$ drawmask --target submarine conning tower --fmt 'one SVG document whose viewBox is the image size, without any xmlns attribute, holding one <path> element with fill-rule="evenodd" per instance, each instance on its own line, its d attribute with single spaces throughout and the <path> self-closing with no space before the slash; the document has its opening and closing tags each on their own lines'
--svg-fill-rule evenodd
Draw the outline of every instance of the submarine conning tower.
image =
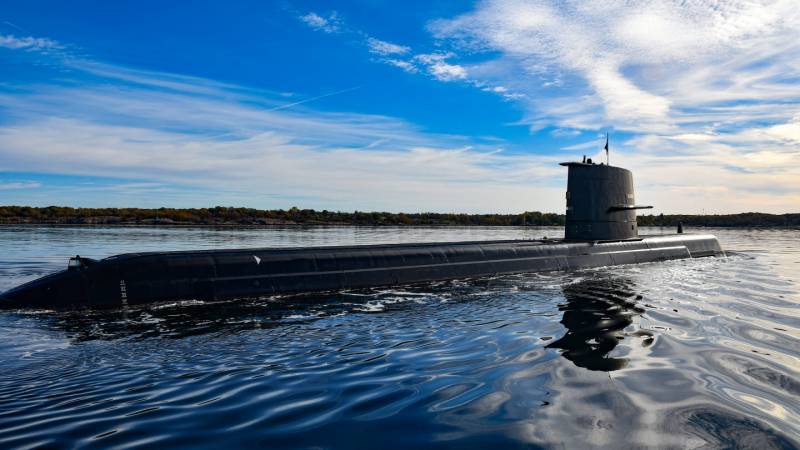
<svg viewBox="0 0 800 450">
<path fill-rule="evenodd" d="M 565 162 L 560 165 L 568 167 L 568 179 L 566 197 L 566 210 L 565 239 L 579 241 L 607 241 L 633 239 L 638 238 L 638 228 L 636 220 L 636 209 L 652 208 L 652 206 L 636 206 L 634 200 L 634 190 L 632 174 L 629 170 L 600 163 L 596 164 L 589 159 L 584 162 Z"/>
</svg>

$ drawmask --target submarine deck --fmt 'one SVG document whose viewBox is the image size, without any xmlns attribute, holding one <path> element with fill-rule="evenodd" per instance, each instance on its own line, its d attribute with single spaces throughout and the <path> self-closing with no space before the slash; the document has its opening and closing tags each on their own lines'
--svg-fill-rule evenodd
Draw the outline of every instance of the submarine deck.
<svg viewBox="0 0 800 450">
<path fill-rule="evenodd" d="M 619 240 L 600 240 L 596 241 L 576 240 L 570 240 L 562 238 L 487 240 L 396 243 L 372 244 L 358 244 L 335 246 L 292 247 L 260 247 L 221 249 L 187 250 L 168 251 L 132 252 L 110 256 L 98 261 L 107 261 L 158 255 L 201 255 L 227 253 L 225 254 L 254 253 L 285 253 L 359 251 L 394 249 L 422 249 L 434 247 L 450 247 L 479 245 L 484 246 L 492 246 L 506 244 L 512 244 L 516 246 L 533 246 L 563 244 L 581 244 L 590 245 L 614 243 L 630 243 L 643 241 L 647 239 L 653 239 L 674 236 L 690 237 L 707 235 L 683 234 L 673 235 L 641 235 L 635 238 Z"/>
</svg>

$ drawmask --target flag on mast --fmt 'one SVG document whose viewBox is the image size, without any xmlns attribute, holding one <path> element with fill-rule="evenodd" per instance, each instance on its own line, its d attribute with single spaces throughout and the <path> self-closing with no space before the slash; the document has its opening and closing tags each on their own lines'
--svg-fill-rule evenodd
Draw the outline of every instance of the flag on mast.
<svg viewBox="0 0 800 450">
<path fill-rule="evenodd" d="M 607 165 L 611 165 L 609 163 L 609 141 L 608 132 L 606 136 L 606 141 L 605 146 L 604 148 L 606 153 L 607 159 Z"/>
</svg>

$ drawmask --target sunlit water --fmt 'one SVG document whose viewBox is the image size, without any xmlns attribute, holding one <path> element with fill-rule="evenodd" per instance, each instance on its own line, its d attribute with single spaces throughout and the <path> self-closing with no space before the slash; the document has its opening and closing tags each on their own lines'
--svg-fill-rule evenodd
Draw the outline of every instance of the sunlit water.
<svg viewBox="0 0 800 450">
<path fill-rule="evenodd" d="M 559 273 L 520 275 L 315 296 L 250 299 L 212 304 L 188 301 L 111 311 L 37 312 L 0 312 L 0 448 L 24 447 L 161 448 L 221 448 L 225 446 L 280 448 L 489 448 L 540 447 L 797 448 L 800 444 L 800 230 L 704 230 L 717 234 L 730 256 Z M 554 237 L 562 234 L 555 228 L 367 228 L 343 227 L 238 229 L 0 227 L 0 291 L 63 267 L 72 254 L 99 258 L 129 251 L 316 245 Z"/>
</svg>

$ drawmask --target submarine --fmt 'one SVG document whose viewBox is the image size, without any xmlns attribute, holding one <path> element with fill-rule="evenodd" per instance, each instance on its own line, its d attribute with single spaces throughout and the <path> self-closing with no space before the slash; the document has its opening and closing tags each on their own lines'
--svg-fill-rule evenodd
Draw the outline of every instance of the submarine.
<svg viewBox="0 0 800 450">
<path fill-rule="evenodd" d="M 684 234 L 680 226 L 676 234 L 639 236 L 636 218 L 636 210 L 652 207 L 635 205 L 632 172 L 623 168 L 595 162 L 584 157 L 583 161 L 560 163 L 568 169 L 565 232 L 564 239 L 510 240 L 287 248 L 274 248 L 128 253 L 97 260 L 77 256 L 70 259 L 66 269 L 29 282 L 0 294 L 0 309 L 46 308 L 119 307 L 162 301 L 197 299 L 206 301 L 287 294 L 312 293 L 474 278 L 516 273 L 557 271 L 723 255 L 723 251 L 716 237 L 708 234 Z"/>
</svg>

